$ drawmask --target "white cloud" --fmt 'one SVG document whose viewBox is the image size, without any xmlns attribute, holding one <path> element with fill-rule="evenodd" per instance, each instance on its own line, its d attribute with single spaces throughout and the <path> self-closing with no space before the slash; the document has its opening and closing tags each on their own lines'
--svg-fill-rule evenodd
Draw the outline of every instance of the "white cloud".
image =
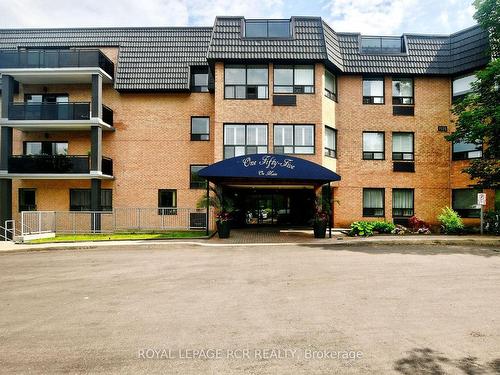
<svg viewBox="0 0 500 375">
<path fill-rule="evenodd" d="M 360 32 L 364 34 L 389 35 L 398 35 L 404 33 L 440 33 L 444 34 L 451 33 L 475 24 L 472 16 L 475 10 L 470 0 L 336 0 L 323 0 L 324 17 L 336 31 Z"/>
<path fill-rule="evenodd" d="M 191 23 L 202 25 L 212 25 L 216 16 L 226 15 L 231 16 L 244 16 L 247 18 L 283 18 L 283 0 L 252 0 L 248 1 L 228 0 L 216 0 L 212 1 L 200 0 L 193 0 L 189 2 Z"/>
<path fill-rule="evenodd" d="M 83 0 L 53 0 L 49 2 L 42 0 L 17 0 L 9 2 L 5 0 L 0 0 L 0 27 L 74 27 L 97 26 L 175 26 L 198 25 L 209 26 L 213 24 L 216 15 L 240 15 L 248 17 L 282 18 L 283 0 L 255 0 L 251 1 L 221 0 L 208 1 L 204 0 Z"/>
<path fill-rule="evenodd" d="M 166 0 L 143 1 L 131 0 L 84 0 L 80 1 L 70 0 L 53 0 L 49 2 L 42 0 L 17 0 L 12 2 L 0 1 L 0 26 L 5 27 L 68 27 L 91 26 L 139 26 L 152 25 L 156 26 L 169 25 L 187 25 L 189 13 L 186 1 Z"/>
<path fill-rule="evenodd" d="M 411 10 L 418 2 L 418 0 L 393 1 L 389 0 L 333 0 L 328 3 L 326 7 L 330 15 L 327 19 L 331 22 L 331 26 L 336 30 L 340 31 L 361 32 L 364 34 L 385 34 L 387 35 L 396 33 L 404 22 L 411 16 Z"/>
<path fill-rule="evenodd" d="M 317 1 L 303 0 L 288 1 L 282 0 L 212 0 L 96 0 L 0 0 L 0 27 L 80 27 L 103 26 L 175 26 L 198 25 L 211 26 L 216 15 L 244 16 L 250 18 L 284 18 L 293 15 L 321 15 L 336 31 L 349 31 L 383 35 L 407 33 L 450 33 L 475 24 L 472 18 L 474 10 L 470 0 L 324 0 Z"/>
</svg>

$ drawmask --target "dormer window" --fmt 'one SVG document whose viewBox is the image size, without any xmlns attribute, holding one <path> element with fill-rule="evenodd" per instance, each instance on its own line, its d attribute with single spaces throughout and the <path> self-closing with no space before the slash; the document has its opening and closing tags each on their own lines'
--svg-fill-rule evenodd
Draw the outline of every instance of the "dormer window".
<svg viewBox="0 0 500 375">
<path fill-rule="evenodd" d="M 389 37 L 367 36 L 361 36 L 361 53 L 370 54 L 400 54 L 406 52 L 405 45 L 403 37 Z"/>
<path fill-rule="evenodd" d="M 191 91 L 196 92 L 209 92 L 208 83 L 208 66 L 191 66 Z"/>
<path fill-rule="evenodd" d="M 261 38 L 268 39 L 291 38 L 291 24 L 290 20 L 245 20 L 244 25 L 244 38 Z"/>
</svg>

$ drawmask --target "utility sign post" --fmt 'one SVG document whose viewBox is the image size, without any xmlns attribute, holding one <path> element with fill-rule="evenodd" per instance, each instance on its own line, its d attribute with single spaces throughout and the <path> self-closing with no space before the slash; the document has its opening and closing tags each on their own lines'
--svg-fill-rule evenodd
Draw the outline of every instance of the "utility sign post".
<svg viewBox="0 0 500 375">
<path fill-rule="evenodd" d="M 486 194 L 484 193 L 478 193 L 477 196 L 477 203 L 480 207 L 480 234 L 483 235 L 483 209 L 486 204 Z"/>
</svg>

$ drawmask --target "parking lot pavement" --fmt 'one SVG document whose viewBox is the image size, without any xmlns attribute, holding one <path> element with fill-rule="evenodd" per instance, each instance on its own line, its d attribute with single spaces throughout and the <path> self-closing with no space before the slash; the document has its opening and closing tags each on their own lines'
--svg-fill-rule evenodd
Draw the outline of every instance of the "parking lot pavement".
<svg viewBox="0 0 500 375">
<path fill-rule="evenodd" d="M 0 373 L 97 373 L 240 374 L 500 374 L 500 254 L 495 247 L 424 245 L 400 246 L 370 245 L 341 247 L 324 245 L 210 247 L 167 244 L 161 246 L 100 247 L 93 249 L 0 253 Z"/>
</svg>

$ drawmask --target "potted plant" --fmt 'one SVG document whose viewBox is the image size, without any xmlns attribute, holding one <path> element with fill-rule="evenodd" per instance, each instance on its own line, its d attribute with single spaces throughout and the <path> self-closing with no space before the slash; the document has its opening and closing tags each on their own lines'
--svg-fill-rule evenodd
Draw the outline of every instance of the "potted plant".
<svg viewBox="0 0 500 375">
<path fill-rule="evenodd" d="M 216 221 L 217 231 L 219 238 L 229 238 L 230 236 L 230 228 L 231 230 L 230 223 L 231 217 L 229 213 L 227 212 L 218 212 L 216 215 Z"/>
<path fill-rule="evenodd" d="M 215 211 L 215 214 L 217 231 L 219 238 L 229 238 L 230 236 L 231 223 L 232 213 L 234 210 L 233 201 L 227 197 L 223 193 L 222 188 L 218 187 L 210 187 L 211 194 L 207 197 L 205 196 L 201 197 L 198 203 L 198 208 L 214 207 Z"/>
<path fill-rule="evenodd" d="M 313 221 L 314 237 L 317 238 L 326 238 L 326 231 L 328 224 L 329 219 L 330 221 L 330 206 L 329 202 L 324 202 L 321 197 L 316 197 L 315 206 L 314 223 Z"/>
</svg>

